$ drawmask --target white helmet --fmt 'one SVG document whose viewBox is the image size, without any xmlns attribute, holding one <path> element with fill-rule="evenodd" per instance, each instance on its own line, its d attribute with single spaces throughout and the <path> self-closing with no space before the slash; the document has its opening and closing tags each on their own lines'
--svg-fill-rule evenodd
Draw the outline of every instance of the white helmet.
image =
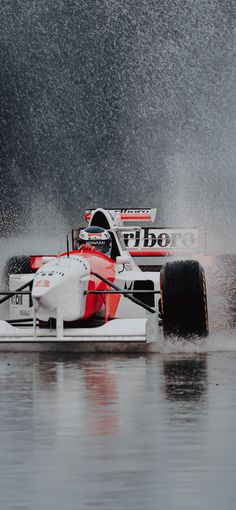
<svg viewBox="0 0 236 510">
<path fill-rule="evenodd" d="M 94 246 L 96 250 L 101 252 L 110 257 L 111 255 L 111 237 L 108 231 L 103 228 L 95 226 L 91 226 L 81 230 L 78 237 L 77 248 L 80 249 L 83 244 L 88 244 Z"/>
</svg>

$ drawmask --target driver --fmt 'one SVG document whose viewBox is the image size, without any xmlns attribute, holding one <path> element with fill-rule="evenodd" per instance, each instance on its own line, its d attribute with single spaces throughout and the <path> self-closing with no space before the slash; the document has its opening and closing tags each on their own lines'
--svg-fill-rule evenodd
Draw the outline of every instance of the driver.
<svg viewBox="0 0 236 510">
<path fill-rule="evenodd" d="M 95 226 L 90 226 L 80 231 L 78 240 L 77 244 L 77 248 L 80 249 L 84 245 L 90 245 L 95 247 L 96 251 L 99 251 L 109 257 L 111 256 L 111 237 L 108 231 L 103 228 Z"/>
</svg>

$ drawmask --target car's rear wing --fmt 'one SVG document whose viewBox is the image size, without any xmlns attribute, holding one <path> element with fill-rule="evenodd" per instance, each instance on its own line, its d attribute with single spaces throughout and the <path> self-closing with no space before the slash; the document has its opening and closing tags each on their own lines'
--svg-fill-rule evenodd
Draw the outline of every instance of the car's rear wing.
<svg viewBox="0 0 236 510">
<path fill-rule="evenodd" d="M 137 222 L 135 223 L 144 222 L 154 222 L 156 218 L 157 213 L 157 209 L 155 208 L 144 209 L 140 208 L 135 209 L 131 209 L 125 208 L 127 209 L 103 209 L 103 211 L 108 213 L 112 221 L 118 224 L 122 224 L 128 222 Z M 94 209 L 87 209 L 85 213 L 85 220 L 89 223 L 92 217 L 94 212 L 98 210 Z"/>
</svg>

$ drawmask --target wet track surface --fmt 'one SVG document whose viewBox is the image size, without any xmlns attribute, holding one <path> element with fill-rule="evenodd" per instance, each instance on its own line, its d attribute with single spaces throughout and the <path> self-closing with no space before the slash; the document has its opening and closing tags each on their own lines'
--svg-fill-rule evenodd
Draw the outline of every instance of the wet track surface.
<svg viewBox="0 0 236 510">
<path fill-rule="evenodd" d="M 236 408 L 236 334 L 212 336 L 204 346 L 189 346 L 165 344 L 159 352 L 146 356 L 73 356 L 44 354 L 0 354 L 0 443 L 1 447 L 0 468 L 1 509 L 6 510 L 39 510 L 47 508 L 61 510 L 103 509 L 108 510 L 201 509 L 234 509 L 236 502 L 236 437 L 235 430 Z"/>
</svg>

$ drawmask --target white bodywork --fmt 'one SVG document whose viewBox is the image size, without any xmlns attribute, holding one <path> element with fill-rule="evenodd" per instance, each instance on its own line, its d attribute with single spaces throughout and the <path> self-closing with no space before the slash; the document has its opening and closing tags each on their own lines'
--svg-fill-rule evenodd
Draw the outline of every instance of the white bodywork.
<svg viewBox="0 0 236 510">
<path fill-rule="evenodd" d="M 83 316 L 84 311 L 85 301 L 83 293 L 87 290 L 90 271 L 89 265 L 84 258 L 72 255 L 69 257 L 65 256 L 49 262 L 36 272 L 33 284 L 32 291 L 33 308 L 38 319 L 44 321 L 48 321 L 50 317 L 57 319 L 58 315 L 58 310 L 60 310 L 60 316 L 63 321 L 74 321 Z"/>
</svg>

